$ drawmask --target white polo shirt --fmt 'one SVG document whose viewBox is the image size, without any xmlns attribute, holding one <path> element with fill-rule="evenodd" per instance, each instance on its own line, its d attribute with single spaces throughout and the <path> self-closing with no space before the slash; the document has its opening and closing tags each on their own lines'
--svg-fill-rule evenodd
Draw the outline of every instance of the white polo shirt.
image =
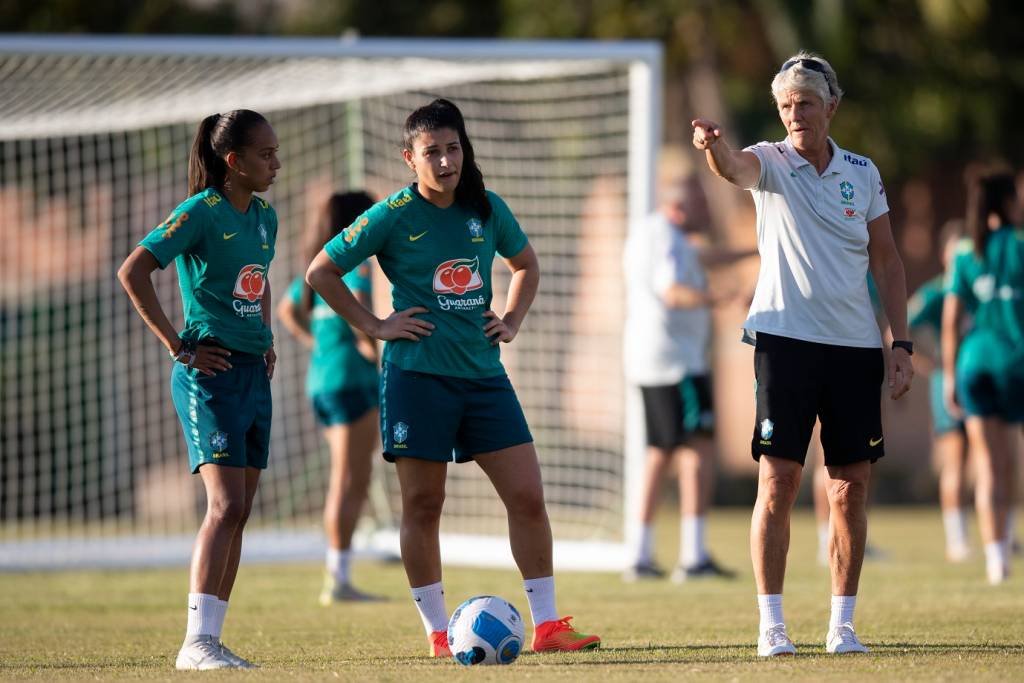
<svg viewBox="0 0 1024 683">
<path fill-rule="evenodd" d="M 755 294 L 744 327 L 751 330 L 807 341 L 853 347 L 872 348 L 881 346 L 881 338 L 868 291 L 868 223 L 889 211 L 880 174 L 871 160 L 839 148 L 829 137 L 834 156 L 822 175 L 795 150 L 788 138 L 780 142 L 762 142 L 747 148 L 761 160 L 760 180 L 750 190 L 756 206 L 758 246 L 761 262 Z"/>
<path fill-rule="evenodd" d="M 687 375 L 707 374 L 708 370 L 706 355 L 710 331 L 710 311 L 705 307 L 682 309 L 668 307 L 663 296 L 674 283 L 700 290 L 706 290 L 707 280 L 696 249 L 689 242 L 684 234 L 661 213 L 651 214 L 640 226 L 634 226 L 627 238 L 624 251 L 624 262 L 627 303 L 624 348 L 624 366 L 627 380 L 642 386 L 664 386 L 678 383 Z"/>
</svg>

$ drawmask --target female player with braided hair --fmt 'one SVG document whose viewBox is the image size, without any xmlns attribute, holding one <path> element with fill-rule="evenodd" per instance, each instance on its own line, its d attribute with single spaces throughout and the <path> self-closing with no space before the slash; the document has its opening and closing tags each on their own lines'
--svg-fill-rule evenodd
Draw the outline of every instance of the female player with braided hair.
<svg viewBox="0 0 1024 683">
<path fill-rule="evenodd" d="M 507 511 L 512 552 L 523 577 L 535 629 L 533 651 L 585 650 L 599 647 L 600 638 L 579 633 L 555 609 L 551 530 L 545 506 L 538 458 L 523 412 L 500 360 L 498 344 L 514 340 L 537 291 L 540 276 L 537 257 L 511 211 L 500 197 L 486 190 L 460 110 L 452 103 L 440 98 L 414 111 L 405 121 L 403 158 L 417 180 L 370 209 L 323 248 L 310 265 L 306 280 L 351 326 L 386 342 L 381 383 L 381 427 L 385 459 L 395 463 L 402 496 L 401 546 L 404 565 L 434 656 L 450 656 L 446 632 L 448 620 L 442 588 L 439 531 L 448 463 L 475 461 L 492 482 Z M 382 321 L 359 303 L 340 278 L 373 254 L 393 286 L 393 314 Z M 504 314 L 490 310 L 492 261 L 498 253 L 512 273 Z"/>
<path fill-rule="evenodd" d="M 250 512 L 261 471 L 268 466 L 271 416 L 270 382 L 276 361 L 270 325 L 271 293 L 265 276 L 273 256 L 278 225 L 275 210 L 255 193 L 268 190 L 280 166 L 277 158 L 278 140 L 264 116 L 248 109 L 207 116 L 199 125 L 189 158 L 189 197 L 138 244 L 119 269 L 118 276 L 140 316 L 168 350 L 174 363 L 171 375 L 172 397 L 188 446 L 190 472 L 201 475 L 207 496 L 207 511 L 195 543 L 191 565 L 186 638 L 175 662 L 178 669 L 252 668 L 252 664 L 230 651 L 219 638 L 239 563 L 243 529 Z M 160 305 L 151 277 L 152 272 L 174 261 L 184 306 L 185 328 L 177 333 Z"/>
</svg>

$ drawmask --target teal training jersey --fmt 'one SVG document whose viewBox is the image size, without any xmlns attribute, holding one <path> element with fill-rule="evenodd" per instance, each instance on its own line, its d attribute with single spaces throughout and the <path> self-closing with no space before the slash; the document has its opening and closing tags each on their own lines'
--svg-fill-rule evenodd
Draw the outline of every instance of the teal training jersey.
<svg viewBox="0 0 1024 683">
<path fill-rule="evenodd" d="M 278 226 L 276 212 L 266 200 L 253 196 L 246 212 L 241 214 L 217 189 L 209 188 L 183 201 L 167 218 L 139 243 L 153 255 L 162 269 L 175 260 L 184 309 L 185 326 L 179 336 L 192 342 L 214 337 L 228 349 L 263 355 L 272 344 L 272 332 L 264 322 L 262 302 L 269 265 L 273 257 Z"/>
<path fill-rule="evenodd" d="M 378 373 L 376 364 L 367 360 L 356 348 L 356 339 L 352 329 L 344 319 L 337 315 L 325 301 L 314 292 L 312 312 L 308 317 L 313 344 L 306 380 L 306 392 L 308 396 L 378 386 Z M 343 281 L 354 292 L 371 292 L 370 267 L 369 262 L 364 262 L 344 276 Z M 304 281 L 301 277 L 294 279 L 287 296 L 294 306 L 301 307 Z"/>
<path fill-rule="evenodd" d="M 484 335 L 484 312 L 489 309 L 492 297 L 492 265 L 495 253 L 511 258 L 528 245 L 528 239 L 504 201 L 493 192 L 487 192 L 493 211 L 486 223 L 473 211 L 456 204 L 442 210 L 422 197 L 413 184 L 376 204 L 324 247 L 330 259 L 346 273 L 374 254 L 392 285 L 392 303 L 396 312 L 419 305 L 429 310 L 420 316 L 436 326 L 431 335 L 418 341 L 400 340 L 386 342 L 383 359 L 405 370 L 465 378 L 484 378 L 504 375 L 498 348 Z"/>
<path fill-rule="evenodd" d="M 1002 338 L 1018 349 L 1024 344 L 1024 231 L 1007 226 L 993 232 L 987 241 L 984 259 L 977 258 L 972 240 L 961 240 L 952 266 L 948 289 L 962 300 L 967 310 L 972 313 L 974 330 L 983 330 Z"/>
<path fill-rule="evenodd" d="M 908 302 L 908 309 L 909 327 L 914 328 L 922 328 L 930 329 L 937 337 L 941 336 L 941 323 L 945 292 L 943 275 L 939 275 L 921 285 Z"/>
</svg>

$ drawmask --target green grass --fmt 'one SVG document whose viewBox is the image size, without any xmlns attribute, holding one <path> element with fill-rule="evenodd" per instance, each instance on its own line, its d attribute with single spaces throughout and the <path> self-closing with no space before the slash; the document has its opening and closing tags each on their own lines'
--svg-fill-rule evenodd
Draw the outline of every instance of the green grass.
<svg viewBox="0 0 1024 683">
<path fill-rule="evenodd" d="M 1020 680 L 1024 671 L 1024 582 L 1017 576 L 997 589 L 985 585 L 980 559 L 957 567 L 942 562 L 942 531 L 938 512 L 930 509 L 873 509 L 871 539 L 890 556 L 865 566 L 856 620 L 860 635 L 873 651 L 867 656 L 829 657 L 823 646 L 829 599 L 828 573 L 814 563 L 816 538 L 810 513 L 801 512 L 794 521 L 785 603 L 788 625 L 801 654 L 784 660 L 762 661 L 755 657 L 757 613 L 747 551 L 748 513 L 739 509 L 715 512 L 709 534 L 713 551 L 723 563 L 742 570 L 737 581 L 708 581 L 679 586 L 666 582 L 625 585 L 613 574 L 562 573 L 558 577 L 559 611 L 576 616 L 580 630 L 602 634 L 604 645 L 600 651 L 571 655 L 523 655 L 512 667 L 467 668 L 425 657 L 426 643 L 399 565 L 356 564 L 356 583 L 362 588 L 389 596 L 389 603 L 321 608 L 315 602 L 322 575 L 319 565 L 243 565 L 223 636 L 233 649 L 263 665 L 257 672 L 204 672 L 203 679 L 289 680 L 406 681 L 497 680 L 663 681 L 693 678 L 712 680 Z M 181 568 L 140 571 L 94 571 L 0 575 L 0 678 L 21 680 L 148 679 L 180 680 L 185 675 L 173 671 L 173 657 L 184 633 L 186 572 Z M 468 596 L 484 593 L 503 595 L 526 611 L 526 600 L 515 572 L 451 568 L 445 578 L 449 609 Z M 660 526 L 660 558 L 668 566 L 674 558 L 676 526 L 668 515 Z"/>
</svg>

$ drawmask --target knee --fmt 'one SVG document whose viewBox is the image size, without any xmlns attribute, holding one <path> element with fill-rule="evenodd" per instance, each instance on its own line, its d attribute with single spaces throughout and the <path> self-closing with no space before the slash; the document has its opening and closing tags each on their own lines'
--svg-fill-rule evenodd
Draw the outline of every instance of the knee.
<svg viewBox="0 0 1024 683">
<path fill-rule="evenodd" d="M 795 500 L 799 488 L 800 480 L 798 473 L 782 472 L 776 472 L 762 478 L 759 494 L 770 507 L 783 506 L 791 506 Z"/>
<path fill-rule="evenodd" d="M 231 498 L 223 498 L 209 501 L 207 511 L 207 517 L 213 525 L 236 528 L 245 523 L 251 508 L 251 502 L 247 505 L 244 501 Z"/>
<path fill-rule="evenodd" d="M 510 516 L 522 521 L 539 521 L 547 519 L 546 507 L 542 490 L 525 490 L 516 493 L 510 500 L 506 507 Z"/>
<path fill-rule="evenodd" d="M 403 497 L 403 521 L 417 525 L 427 525 L 436 524 L 441 515 L 445 498 L 444 490 L 440 491 L 421 491 L 413 492 Z"/>
<path fill-rule="evenodd" d="M 844 511 L 862 509 L 866 506 L 867 492 L 867 482 L 853 479 L 839 479 L 830 481 L 828 492 L 830 501 L 833 505 Z"/>
</svg>

